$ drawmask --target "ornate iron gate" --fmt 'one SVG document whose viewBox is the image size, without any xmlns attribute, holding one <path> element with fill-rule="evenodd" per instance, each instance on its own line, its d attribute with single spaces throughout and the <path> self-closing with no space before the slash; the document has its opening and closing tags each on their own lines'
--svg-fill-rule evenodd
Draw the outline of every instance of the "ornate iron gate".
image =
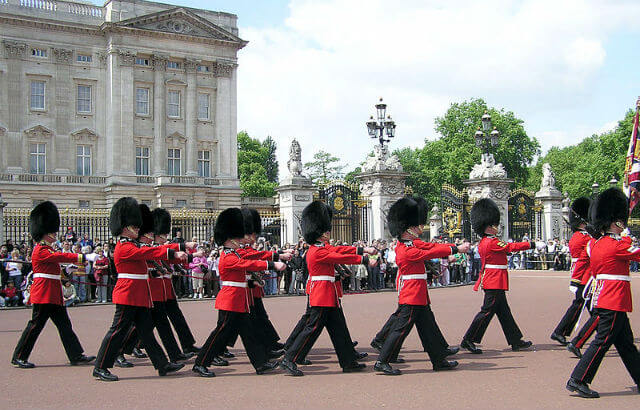
<svg viewBox="0 0 640 410">
<path fill-rule="evenodd" d="M 368 241 L 368 201 L 362 197 L 357 186 L 348 184 L 344 182 L 336 182 L 331 185 L 321 188 L 318 193 L 318 199 L 326 203 L 333 210 L 332 233 L 332 237 L 338 241 L 345 242 L 350 244 L 358 240 Z"/>
<path fill-rule="evenodd" d="M 442 212 L 443 232 L 452 240 L 455 238 L 464 238 L 470 240 L 472 232 L 469 215 L 470 207 L 468 196 L 465 190 L 461 191 L 449 184 L 443 184 L 441 192 L 441 206 Z"/>
<path fill-rule="evenodd" d="M 512 191 L 508 200 L 509 236 L 516 241 L 520 241 L 525 235 L 531 240 L 535 239 L 536 229 L 536 220 L 535 215 L 537 208 L 535 202 L 533 193 L 525 189 L 520 188 Z"/>
</svg>

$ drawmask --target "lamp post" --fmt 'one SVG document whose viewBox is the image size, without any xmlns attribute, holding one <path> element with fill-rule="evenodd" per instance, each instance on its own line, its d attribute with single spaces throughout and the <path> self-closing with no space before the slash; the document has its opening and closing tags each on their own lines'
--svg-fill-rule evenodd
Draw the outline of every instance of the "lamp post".
<svg viewBox="0 0 640 410">
<path fill-rule="evenodd" d="M 380 98 L 379 103 L 375 105 L 376 108 L 377 118 L 371 117 L 366 123 L 368 133 L 371 138 L 377 138 L 379 142 L 380 146 L 384 146 L 385 142 L 389 142 L 395 135 L 396 124 L 392 119 L 390 115 L 386 115 L 387 104 L 384 103 L 382 98 Z"/>
<path fill-rule="evenodd" d="M 486 112 L 481 119 L 482 123 L 482 127 L 478 127 L 478 129 L 474 135 L 476 146 L 482 148 L 483 152 L 483 157 L 490 155 L 490 148 L 495 146 L 498 144 L 498 140 L 500 136 L 500 132 L 494 126 L 492 130 L 491 116 Z"/>
</svg>

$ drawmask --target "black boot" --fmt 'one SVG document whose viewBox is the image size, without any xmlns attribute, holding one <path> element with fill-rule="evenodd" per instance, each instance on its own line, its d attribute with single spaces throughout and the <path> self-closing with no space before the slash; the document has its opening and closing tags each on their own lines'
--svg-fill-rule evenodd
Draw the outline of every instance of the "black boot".
<svg viewBox="0 0 640 410">
<path fill-rule="evenodd" d="M 446 355 L 446 356 L 450 356 L 454 355 L 458 353 L 460 349 L 459 347 L 447 347 L 447 349 L 445 349 Z"/>
<path fill-rule="evenodd" d="M 356 352 L 356 360 L 361 360 L 367 357 L 368 357 L 368 353 L 366 352 Z"/>
<path fill-rule="evenodd" d="M 600 398 L 599 393 L 589 388 L 589 386 L 585 383 L 573 378 L 570 378 L 567 383 L 566 388 L 568 391 L 575 392 L 581 397 L 586 398 Z"/>
<path fill-rule="evenodd" d="M 73 366 L 80 364 L 85 364 L 89 363 L 94 360 L 95 360 L 96 356 L 87 356 L 83 354 L 80 357 L 71 361 L 70 364 Z"/>
<path fill-rule="evenodd" d="M 272 351 L 268 351 L 267 354 L 268 359 L 275 359 L 280 357 L 285 354 L 284 350 L 270 350 Z"/>
<path fill-rule="evenodd" d="M 518 351 L 525 350 L 532 346 L 532 342 L 531 341 L 527 341 L 521 340 L 511 345 L 513 351 Z"/>
<path fill-rule="evenodd" d="M 208 370 L 205 366 L 195 365 L 194 365 L 192 369 L 192 371 L 202 377 L 215 377 L 215 373 L 212 371 Z"/>
<path fill-rule="evenodd" d="M 342 369 L 343 373 L 359 372 L 365 369 L 366 365 L 362 363 L 359 363 L 356 361 Z"/>
<path fill-rule="evenodd" d="M 568 351 L 569 351 L 574 354 L 577 358 L 582 358 L 582 354 L 579 348 L 578 348 L 571 342 L 569 342 L 566 347 Z"/>
<path fill-rule="evenodd" d="M 433 365 L 433 371 L 451 370 L 457 367 L 459 362 L 455 361 L 448 361 L 444 358 L 440 363 L 436 364 Z"/>
<path fill-rule="evenodd" d="M 465 349 L 469 351 L 470 353 L 475 354 L 482 354 L 482 350 L 480 348 L 476 347 L 474 343 L 468 340 L 464 339 L 463 339 L 460 345 L 460 347 Z"/>
<path fill-rule="evenodd" d="M 279 363 L 276 361 L 274 362 L 267 362 L 260 366 L 256 369 L 256 374 L 261 375 L 266 373 L 272 371 L 278 367 Z"/>
<path fill-rule="evenodd" d="M 211 364 L 215 366 L 223 367 L 224 366 L 228 366 L 229 364 L 230 363 L 226 360 L 219 357 L 214 357 Z"/>
<path fill-rule="evenodd" d="M 397 358 L 390 360 L 389 363 L 400 364 L 405 363 L 406 361 L 405 359 L 398 357 Z"/>
<path fill-rule="evenodd" d="M 128 361 L 124 356 L 125 355 L 119 355 L 116 357 L 115 366 L 123 368 L 127 368 L 134 367 L 134 364 Z"/>
<path fill-rule="evenodd" d="M 179 370 L 183 368 L 185 364 L 181 363 L 168 362 L 168 363 L 164 365 L 161 369 L 158 369 L 158 372 L 159 376 L 165 376 L 169 373 L 171 373 Z"/>
<path fill-rule="evenodd" d="M 222 354 L 222 357 L 227 358 L 234 358 L 235 356 L 236 355 L 232 353 L 227 349 L 226 348 Z"/>
<path fill-rule="evenodd" d="M 34 364 L 25 360 L 15 358 L 11 360 L 11 364 L 16 367 L 26 369 L 30 368 L 34 368 L 35 366 Z"/>
<path fill-rule="evenodd" d="M 119 380 L 117 376 L 111 373 L 108 369 L 94 368 L 93 373 L 92 372 L 93 376 L 94 377 L 103 381 L 117 381 Z"/>
<path fill-rule="evenodd" d="M 388 363 L 377 361 L 374 365 L 374 369 L 375 371 L 384 373 L 386 375 L 400 375 L 401 373 L 400 369 L 396 369 L 392 368 Z"/>
<path fill-rule="evenodd" d="M 284 349 L 284 344 L 280 342 L 275 342 L 271 347 L 272 350 L 280 350 Z"/>
<path fill-rule="evenodd" d="M 296 364 L 299 365 L 311 365 L 312 363 L 311 361 L 306 358 L 302 358 L 295 361 Z"/>
<path fill-rule="evenodd" d="M 553 332 L 550 337 L 551 339 L 556 341 L 561 344 L 561 345 L 566 346 L 568 342 L 567 341 L 564 335 L 559 334 L 555 332 Z"/>
<path fill-rule="evenodd" d="M 187 354 L 188 353 L 192 353 L 197 354 L 202 349 L 199 347 L 197 347 L 193 345 L 183 349 L 183 353 Z"/>
<path fill-rule="evenodd" d="M 296 364 L 292 362 L 285 357 L 280 363 L 280 367 L 287 371 L 291 376 L 302 376 L 305 374 L 297 368 Z"/>
<path fill-rule="evenodd" d="M 139 348 L 135 347 L 134 347 L 132 351 L 132 355 L 137 358 L 146 358 L 148 357 L 146 353 L 142 352 Z"/>
<path fill-rule="evenodd" d="M 170 360 L 174 362 L 180 361 L 184 361 L 188 360 L 194 356 L 196 354 L 192 352 L 188 352 L 190 353 L 180 353 L 175 357 Z"/>
</svg>

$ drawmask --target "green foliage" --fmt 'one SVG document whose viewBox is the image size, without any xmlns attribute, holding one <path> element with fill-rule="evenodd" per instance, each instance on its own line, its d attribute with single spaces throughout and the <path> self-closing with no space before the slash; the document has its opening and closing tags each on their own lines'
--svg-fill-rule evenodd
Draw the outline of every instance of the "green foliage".
<svg viewBox="0 0 640 410">
<path fill-rule="evenodd" d="M 613 176 L 621 182 L 617 185 L 621 188 L 624 175 L 624 168 L 629 140 L 632 131 L 634 111 L 629 110 L 614 130 L 586 138 L 578 144 L 562 148 L 552 147 L 546 155 L 539 159 L 535 167 L 529 168 L 530 176 L 527 182 L 527 187 L 532 190 L 538 190 L 542 176 L 542 164 L 548 162 L 553 170 L 556 180 L 556 187 L 574 199 L 580 196 L 590 196 L 592 192 L 591 186 L 595 182 L 600 185 L 601 190 L 609 186 L 609 181 Z"/>
<path fill-rule="evenodd" d="M 325 184 L 333 180 L 342 178 L 344 174 L 343 170 L 346 166 L 338 164 L 340 160 L 329 153 L 321 150 L 314 154 L 313 161 L 304 164 L 304 170 L 311 178 L 314 184 Z"/>
<path fill-rule="evenodd" d="M 268 181 L 274 183 L 278 183 L 278 162 L 276 158 L 276 152 L 277 146 L 275 142 L 271 136 L 267 136 L 267 138 L 262 142 L 262 146 L 266 148 L 268 153 L 267 158 L 265 165 Z"/>
<path fill-rule="evenodd" d="M 435 140 L 426 140 L 424 147 L 415 149 L 405 148 L 395 151 L 405 171 L 410 174 L 406 183 L 412 187 L 415 193 L 423 196 L 431 203 L 439 202 L 441 187 L 445 182 L 461 188 L 474 164 L 479 163 L 482 151 L 475 144 L 474 134 L 481 124 L 481 117 L 486 112 L 490 113 L 493 124 L 501 134 L 498 145 L 493 150 L 496 161 L 504 165 L 509 177 L 515 179 L 516 186 L 521 186 L 529 175 L 527 167 L 540 152 L 540 147 L 537 140 L 528 136 L 523 126 L 523 121 L 515 116 L 512 112 L 488 107 L 482 99 L 474 99 L 460 103 L 453 103 L 444 115 L 435 119 L 436 131 L 442 136 Z"/>
<path fill-rule="evenodd" d="M 267 169 L 274 166 L 272 161 L 275 161 L 275 144 L 269 136 L 262 144 L 258 139 L 251 138 L 246 131 L 242 131 L 237 135 L 238 155 L 238 173 L 242 190 L 242 196 L 265 197 L 273 196 L 275 193 L 274 189 L 277 185 L 277 160 L 275 163 L 275 181 L 270 179 L 269 173 Z"/>
</svg>

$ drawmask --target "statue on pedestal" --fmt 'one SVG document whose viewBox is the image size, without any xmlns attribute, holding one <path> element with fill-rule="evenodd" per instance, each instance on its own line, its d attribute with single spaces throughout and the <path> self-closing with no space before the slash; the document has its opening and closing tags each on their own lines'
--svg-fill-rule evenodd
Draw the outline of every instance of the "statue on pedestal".
<svg viewBox="0 0 640 410">
<path fill-rule="evenodd" d="M 297 140 L 293 139 L 290 147 L 289 154 L 289 159 L 287 163 L 289 171 L 292 176 L 296 177 L 302 176 L 303 165 L 301 159 L 301 149 L 299 144 Z"/>
<path fill-rule="evenodd" d="M 555 187 L 555 178 L 551 169 L 551 167 L 549 163 L 544 163 L 542 167 L 543 176 L 542 178 L 541 187 L 551 187 L 551 188 Z"/>
<path fill-rule="evenodd" d="M 474 165 L 469 177 L 470 179 L 474 179 L 493 178 L 503 179 L 507 177 L 506 171 L 501 163 L 496 164 L 492 153 L 483 153 L 482 156 L 481 163 Z"/>
</svg>

